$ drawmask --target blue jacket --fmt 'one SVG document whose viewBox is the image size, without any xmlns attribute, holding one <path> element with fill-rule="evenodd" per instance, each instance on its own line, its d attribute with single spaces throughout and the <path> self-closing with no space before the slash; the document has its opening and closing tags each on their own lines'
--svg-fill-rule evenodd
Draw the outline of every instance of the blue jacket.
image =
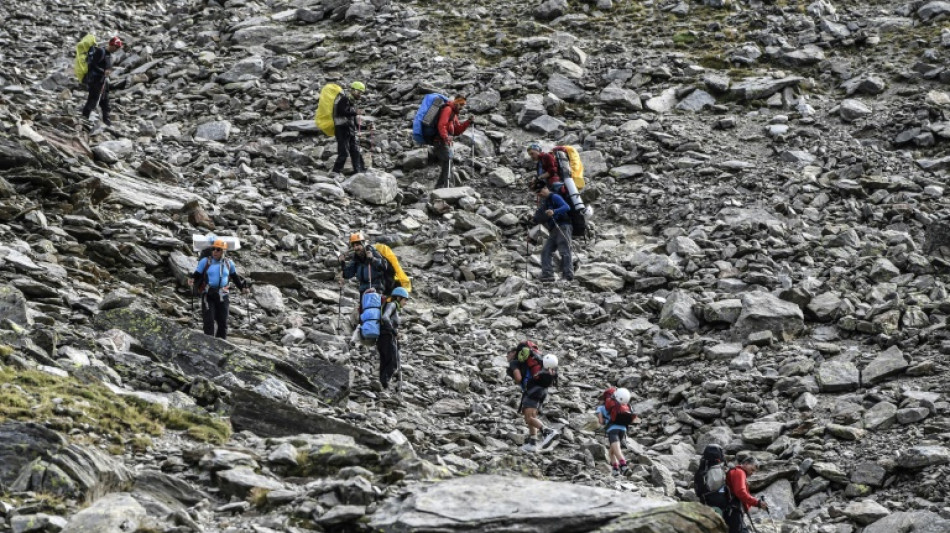
<svg viewBox="0 0 950 533">
<path fill-rule="evenodd" d="M 596 413 L 601 414 L 606 422 L 607 420 L 606 428 L 606 432 L 617 430 L 623 431 L 625 434 L 627 431 L 627 427 L 619 424 L 610 424 L 610 417 L 605 406 L 600 404 L 596 409 Z"/>
<path fill-rule="evenodd" d="M 237 274 L 233 261 L 227 259 L 217 260 L 210 257 L 203 258 L 199 261 L 193 276 L 198 281 L 205 273 L 206 264 L 210 261 L 206 274 L 208 283 L 206 289 L 218 290 L 227 287 L 233 276 L 235 284 L 240 288 L 243 288 L 244 282 Z"/>
<path fill-rule="evenodd" d="M 549 229 L 555 230 L 555 224 L 560 225 L 570 225 L 570 220 L 568 216 L 570 208 L 565 200 L 558 194 L 552 193 L 547 198 L 539 207 L 534 216 L 534 223 L 546 223 Z M 554 212 L 554 216 L 549 218 L 545 212 L 550 209 Z"/>
<path fill-rule="evenodd" d="M 384 294 L 385 284 L 385 277 L 386 261 L 372 246 L 368 246 L 367 255 L 364 260 L 359 260 L 355 257 L 343 266 L 343 275 L 344 279 L 349 279 L 355 276 L 359 283 L 359 290 L 361 294 L 371 287 L 375 288 L 380 294 Z"/>
</svg>

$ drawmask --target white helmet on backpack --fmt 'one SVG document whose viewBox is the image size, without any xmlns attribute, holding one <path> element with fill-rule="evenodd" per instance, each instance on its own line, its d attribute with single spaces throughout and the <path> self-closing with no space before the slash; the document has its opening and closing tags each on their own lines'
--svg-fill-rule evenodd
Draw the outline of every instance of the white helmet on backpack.
<svg viewBox="0 0 950 533">
<path fill-rule="evenodd" d="M 548 369 L 556 369 L 558 365 L 558 359 L 556 355 L 550 354 L 544 354 L 542 361 L 543 368 Z"/>
<path fill-rule="evenodd" d="M 621 404 L 628 404 L 631 398 L 631 394 L 629 390 L 625 388 L 618 388 L 614 394 L 614 398 Z"/>
</svg>

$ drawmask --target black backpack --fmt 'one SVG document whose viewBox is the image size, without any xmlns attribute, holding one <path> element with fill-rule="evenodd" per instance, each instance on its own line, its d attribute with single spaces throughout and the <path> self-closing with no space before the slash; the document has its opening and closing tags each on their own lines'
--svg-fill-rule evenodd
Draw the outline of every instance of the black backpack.
<svg viewBox="0 0 950 533">
<path fill-rule="evenodd" d="M 426 144 L 432 144 L 438 134 L 437 128 L 438 124 L 438 119 L 443 109 L 448 105 L 448 101 L 443 101 L 438 106 L 436 102 L 433 102 L 424 115 L 422 119 L 422 135 Z"/>
<path fill-rule="evenodd" d="M 719 491 L 725 484 L 725 454 L 721 446 L 713 443 L 705 446 L 699 466 L 694 476 L 694 491 L 701 501 L 708 505 L 722 508 L 728 504 L 728 495 Z M 711 482 L 719 486 L 709 486 Z M 715 470 L 712 475 L 709 473 Z"/>
</svg>

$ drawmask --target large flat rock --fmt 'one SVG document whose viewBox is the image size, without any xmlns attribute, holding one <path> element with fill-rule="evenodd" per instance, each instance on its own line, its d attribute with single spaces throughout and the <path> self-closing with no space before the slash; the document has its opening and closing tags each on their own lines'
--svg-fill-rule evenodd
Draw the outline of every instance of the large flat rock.
<svg viewBox="0 0 950 533">
<path fill-rule="evenodd" d="M 305 411 L 293 406 L 267 397 L 253 391 L 239 390 L 233 392 L 230 402 L 231 408 L 230 415 L 232 425 L 235 431 L 248 430 L 261 437 L 286 437 L 301 434 L 326 434 L 345 435 L 353 438 L 356 442 L 374 449 L 384 449 L 392 444 L 378 433 L 323 415 Z"/>
<path fill-rule="evenodd" d="M 385 502 L 371 518 L 371 527 L 375 530 L 391 533 L 412 531 L 549 533 L 591 531 L 625 515 L 631 520 L 646 516 L 654 523 L 679 524 L 675 529 L 663 529 L 683 533 L 709 533 L 726 531 L 722 522 L 715 518 L 710 509 L 699 506 L 676 504 L 668 500 L 650 499 L 606 489 L 520 477 L 508 477 L 492 475 L 475 475 L 450 480 L 432 485 L 422 485 L 411 488 L 407 497 L 393 498 Z M 638 527 L 629 530 L 624 527 L 620 529 L 605 529 L 601 531 L 639 531 Z"/>
<path fill-rule="evenodd" d="M 326 402 L 333 402 L 347 396 L 350 385 L 349 368 L 316 358 L 309 358 L 305 361 L 287 361 L 259 351 L 252 352 L 221 339 L 205 335 L 201 332 L 184 328 L 174 322 L 135 308 L 112 309 L 97 315 L 94 321 L 95 326 L 104 331 L 115 329 L 123 331 L 135 338 L 161 362 L 178 366 L 185 375 L 213 378 L 230 371 L 246 381 L 256 383 L 272 376 L 294 384 L 317 395 Z"/>
<path fill-rule="evenodd" d="M 136 531 L 146 518 L 146 510 L 131 495 L 124 493 L 107 495 L 71 518 L 61 533 L 126 533 Z"/>
<path fill-rule="evenodd" d="M 780 338 L 791 338 L 798 334 L 804 327 L 803 313 L 796 304 L 783 300 L 772 294 L 763 292 L 752 292 L 740 295 L 742 310 L 734 326 L 734 331 L 739 339 L 743 339 L 751 333 L 768 330 Z"/>
</svg>

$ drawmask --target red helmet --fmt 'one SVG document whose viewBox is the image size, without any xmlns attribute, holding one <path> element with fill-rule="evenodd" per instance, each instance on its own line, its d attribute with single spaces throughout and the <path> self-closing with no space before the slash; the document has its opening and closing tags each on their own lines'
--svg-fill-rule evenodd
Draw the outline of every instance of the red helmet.
<svg viewBox="0 0 950 533">
<path fill-rule="evenodd" d="M 123 47 L 123 43 L 122 42 L 118 36 L 114 36 L 109 40 L 108 45 L 113 46 L 118 48 L 122 48 Z"/>
</svg>

